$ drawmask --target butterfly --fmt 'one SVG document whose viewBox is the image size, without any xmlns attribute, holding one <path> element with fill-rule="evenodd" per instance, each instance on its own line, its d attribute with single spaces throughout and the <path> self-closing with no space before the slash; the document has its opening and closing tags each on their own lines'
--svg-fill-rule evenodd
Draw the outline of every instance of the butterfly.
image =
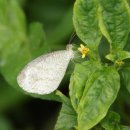
<svg viewBox="0 0 130 130">
<path fill-rule="evenodd" d="M 67 68 L 70 61 L 74 56 L 73 49 L 72 51 L 72 46 L 70 43 L 68 46 L 67 44 L 67 49 L 65 50 L 54 51 L 54 52 L 47 54 L 41 56 L 35 59 L 26 65 L 23 69 L 19 74 L 17 77 L 17 81 L 20 87 L 25 91 L 29 93 L 40 94 L 49 94 L 57 89 L 61 82 L 65 74 Z"/>
</svg>

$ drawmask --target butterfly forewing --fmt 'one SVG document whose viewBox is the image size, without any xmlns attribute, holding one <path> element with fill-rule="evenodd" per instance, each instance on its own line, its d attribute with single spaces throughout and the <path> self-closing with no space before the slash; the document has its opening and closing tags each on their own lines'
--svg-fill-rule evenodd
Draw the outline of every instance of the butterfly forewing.
<svg viewBox="0 0 130 130">
<path fill-rule="evenodd" d="M 17 79 L 18 83 L 22 89 L 23 88 L 26 91 L 30 93 L 44 94 L 48 94 L 56 90 L 64 76 L 66 70 L 70 60 L 72 57 L 72 55 L 70 51 L 68 50 L 64 50 L 60 51 L 56 51 L 52 53 L 46 54 L 48 55 L 43 55 L 37 58 L 25 66 L 25 67 L 18 76 Z"/>
</svg>

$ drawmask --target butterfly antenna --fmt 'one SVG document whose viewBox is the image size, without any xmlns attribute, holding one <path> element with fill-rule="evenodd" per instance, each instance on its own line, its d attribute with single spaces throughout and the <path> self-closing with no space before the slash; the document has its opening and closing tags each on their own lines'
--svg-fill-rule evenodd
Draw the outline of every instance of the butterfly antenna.
<svg viewBox="0 0 130 130">
<path fill-rule="evenodd" d="M 74 31 L 71 35 L 70 40 L 69 38 L 69 43 L 70 45 L 72 41 L 76 35 L 76 33 Z"/>
</svg>

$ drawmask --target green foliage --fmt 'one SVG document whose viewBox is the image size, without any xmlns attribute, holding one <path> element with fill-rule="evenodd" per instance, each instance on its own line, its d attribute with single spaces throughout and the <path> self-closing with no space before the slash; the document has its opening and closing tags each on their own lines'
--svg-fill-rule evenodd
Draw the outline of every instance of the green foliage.
<svg viewBox="0 0 130 130">
<path fill-rule="evenodd" d="M 75 67 L 70 79 L 69 92 L 69 98 L 62 94 L 61 92 L 57 91 L 47 95 L 40 95 L 28 93 L 27 94 L 38 98 L 58 101 L 63 103 L 55 128 L 55 130 L 126 130 L 130 130 L 129 126 L 121 125 L 119 115 L 111 110 L 115 109 L 116 102 L 115 104 L 113 104 L 116 98 L 118 103 L 121 102 L 122 106 L 124 99 L 129 104 L 129 95 L 126 96 L 125 86 L 130 94 L 130 66 L 129 62 L 130 56 L 129 40 L 130 22 L 130 7 L 129 9 L 130 2 L 126 0 L 76 0 L 73 12 L 73 22 L 76 33 L 78 37 L 90 50 L 87 58 L 77 63 L 75 63 Z M 73 29 L 72 26 L 72 21 L 67 20 L 72 17 L 72 8 L 69 7 L 60 23 L 49 36 L 47 33 L 47 39 L 42 24 L 37 22 L 27 23 L 25 15 L 16 0 L 0 0 L 0 72 L 2 76 L 0 78 L 0 85 L 9 87 L 7 92 L 5 87 L 1 92 L 11 95 L 11 99 L 1 93 L 0 98 L 1 110 L 8 107 L 13 103 L 15 104 L 19 101 L 26 97 L 10 89 L 11 86 L 23 92 L 17 84 L 16 78 L 21 69 L 30 61 L 42 54 L 47 53 L 50 49 L 48 46 L 55 48 L 61 48 L 61 44 Z M 24 3 L 25 1 L 18 0 L 20 4 Z M 66 33 L 60 33 L 62 29 Z M 59 3 L 53 2 L 57 5 Z M 110 48 L 106 45 L 109 44 Z M 77 46 L 74 54 L 77 50 Z M 8 105 L 4 105 L 5 102 Z M 52 14 L 48 19 L 51 18 Z M 7 129 L 5 128 L 0 128 L 1 129 Z M 101 46 L 99 50 L 99 45 Z M 34 14 L 34 16 L 38 14 Z"/>
<path fill-rule="evenodd" d="M 80 102 L 78 108 L 78 125 L 79 129 L 86 130 L 91 128 L 96 125 L 99 121 L 105 117 L 109 108 L 116 98 L 118 92 L 120 87 L 119 80 L 120 82 L 119 75 L 115 69 L 106 67 L 104 67 L 100 70 L 99 70 L 92 74 L 86 82 L 85 88 Z"/>
<path fill-rule="evenodd" d="M 75 110 L 77 111 L 77 108 L 79 104 L 81 97 L 82 97 L 86 82 L 91 75 L 98 69 L 102 66 L 97 62 L 90 61 L 86 61 L 80 64 L 76 64 L 75 67 L 73 74 L 71 75 L 70 84 L 69 88 L 70 88 L 69 94 L 71 99 L 72 104 Z"/>
<path fill-rule="evenodd" d="M 25 18 L 23 13 L 16 2 L 17 1 L 12 1 L 4 0 L 6 1 L 1 1 L 0 5 L 5 8 L 0 8 L 1 16 L 3 15 L 2 20 L 1 22 L 0 20 L 0 30 L 3 30 L 1 31 L 0 40 L 1 45 L 0 48 L 0 54 L 1 52 L 0 59 L 1 57 L 0 63 L 1 61 L 0 66 L 1 72 L 6 80 L 7 81 L 13 86 L 16 87 L 18 87 L 16 80 L 17 75 L 21 68 L 31 59 L 31 55 L 29 51 L 29 46 L 27 42 L 26 30 L 25 25 Z M 22 45 L 22 50 L 21 48 Z"/>
<path fill-rule="evenodd" d="M 11 125 L 7 119 L 5 119 L 2 115 L 0 118 L 0 129 L 3 130 L 13 130 L 12 126 Z"/>
<path fill-rule="evenodd" d="M 0 37 L 0 70 L 3 76 L 8 83 L 12 86 L 22 91 L 18 85 L 16 80 L 18 74 L 21 70 L 29 61 L 42 54 L 48 51 L 48 49 L 46 41 L 44 32 L 40 23 L 32 23 L 29 28 L 29 35 L 27 32 L 26 22 L 25 17 L 21 9 L 18 4 L 15 0 L 12 1 L 8 0 L 2 0 L 0 3 L 1 8 L 0 9 L 0 20 L 1 18 L 0 25 L 1 34 Z M 59 101 L 58 97 L 53 94 L 42 96 L 44 95 L 37 95 L 29 94 L 38 98 L 47 99 L 51 100 L 50 99 Z"/>
<path fill-rule="evenodd" d="M 6 110 L 14 105 L 16 105 L 22 101 L 28 98 L 28 96 L 26 96 L 22 93 L 21 93 L 14 88 L 9 85 L 1 76 L 0 74 L 0 93 L 1 91 L 0 98 L 0 112 L 2 112 Z"/>
<path fill-rule="evenodd" d="M 101 61 L 98 56 L 96 57 L 97 53 L 93 55 L 97 49 L 101 40 L 101 37 L 104 36 L 109 41 L 110 47 L 109 54 L 104 56 L 115 64 L 110 64 L 106 62 L 107 66 L 102 65 L 98 66 L 95 61 L 94 65 L 90 62 L 86 66 L 82 64 L 76 64 L 74 71 L 72 74 L 70 82 L 70 96 L 71 102 L 76 112 L 77 112 L 78 130 L 88 130 L 92 128 L 100 122 L 106 115 L 110 107 L 113 103 L 117 97 L 119 91 L 120 85 L 120 77 L 117 71 L 120 69 L 123 75 L 125 84 L 129 87 L 129 80 L 128 75 L 130 71 L 122 69 L 125 65 L 123 67 L 123 60 L 130 58 L 130 53 L 124 50 L 123 49 L 126 45 L 130 28 L 130 11 L 129 6 L 126 0 L 98 0 L 100 1 L 94 0 L 76 0 L 74 7 L 74 12 L 73 21 L 75 28 L 76 32 L 79 37 L 87 46 L 90 50 L 89 56 L 91 62 L 92 59 L 92 54 L 95 58 L 92 60 L 97 61 Z M 115 126 L 111 123 L 107 121 L 104 121 L 103 127 L 106 130 L 119 130 L 124 128 L 117 124 Z M 114 118 L 116 119 L 113 113 L 105 118 L 113 119 L 111 122 L 114 122 Z M 98 128 L 101 129 L 103 128 Z"/>
<path fill-rule="evenodd" d="M 114 50 L 121 48 L 122 49 L 125 45 L 128 37 L 130 25 L 129 12 L 127 6 L 127 2 L 124 1 L 126 0 L 117 0 L 119 1 L 111 0 L 99 0 L 99 16 L 100 28 L 102 32 L 102 34 L 106 37 L 109 42 L 111 46 L 111 49 Z"/>
<path fill-rule="evenodd" d="M 29 43 L 30 47 L 30 50 L 33 58 L 39 57 L 38 56 L 43 54 L 44 53 L 50 51 L 47 49 L 49 49 L 47 45 L 46 37 L 44 32 L 43 29 L 43 25 L 37 22 L 33 22 L 35 23 L 31 23 L 29 27 L 29 41 L 30 45 Z M 42 51 L 45 49 L 45 52 Z"/>
<path fill-rule="evenodd" d="M 64 103 L 63 102 L 59 117 L 58 118 L 57 123 L 55 127 L 55 130 L 75 130 L 76 124 L 77 123 L 76 114 L 71 105 L 71 102 L 69 105 Z"/>
<path fill-rule="evenodd" d="M 104 130 L 120 130 L 120 126 L 118 125 L 120 122 L 120 117 L 117 113 L 110 111 L 106 117 L 107 118 L 103 119 L 103 122 L 102 120 L 101 124 L 103 127 L 104 128 L 106 129 Z"/>
<path fill-rule="evenodd" d="M 130 94 L 130 67 L 128 66 L 129 67 L 124 67 L 122 71 L 121 71 L 123 78 L 124 84 L 127 89 L 129 92 Z"/>
<path fill-rule="evenodd" d="M 89 48 L 97 51 L 99 43 L 100 43 L 101 38 L 101 34 L 98 24 L 99 24 L 98 19 L 98 13 L 97 15 L 98 7 L 98 1 L 96 0 L 76 0 L 74 8 L 74 12 L 73 21 L 75 28 L 76 32 L 79 37 Z"/>
<path fill-rule="evenodd" d="M 119 114 L 116 113 L 112 111 L 110 111 L 106 117 L 105 116 L 105 120 L 104 118 L 101 122 L 102 127 L 106 130 L 130 130 L 130 127 L 128 126 L 126 126 L 120 125 L 120 118 Z"/>
<path fill-rule="evenodd" d="M 106 58 L 114 62 L 119 61 L 121 61 L 125 59 L 130 58 L 130 53 L 126 51 L 120 51 L 119 49 L 119 51 L 111 53 L 107 55 L 106 54 Z"/>
<path fill-rule="evenodd" d="M 120 126 L 120 129 L 123 130 L 130 130 L 130 127 L 128 126 Z"/>
<path fill-rule="evenodd" d="M 63 101 L 62 107 L 60 112 L 56 126 L 55 125 L 55 130 L 75 130 L 77 123 L 77 117 L 76 119 L 77 115 L 73 108 L 69 99 L 65 97 L 62 98 L 64 98 Z"/>
</svg>

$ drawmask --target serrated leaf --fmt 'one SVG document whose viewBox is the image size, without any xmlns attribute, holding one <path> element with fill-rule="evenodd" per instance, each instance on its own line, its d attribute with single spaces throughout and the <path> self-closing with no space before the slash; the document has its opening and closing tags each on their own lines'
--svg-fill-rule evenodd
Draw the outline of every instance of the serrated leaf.
<svg viewBox="0 0 130 130">
<path fill-rule="evenodd" d="M 78 129 L 84 130 L 88 130 L 90 129 L 101 121 L 105 116 L 106 115 L 109 108 L 116 98 L 120 87 L 120 78 L 118 72 L 114 69 L 116 68 L 107 67 L 103 67 L 102 70 L 96 72 L 90 76 L 86 83 L 85 89 L 82 97 L 79 104 L 78 109 Z"/>
<path fill-rule="evenodd" d="M 97 50 L 98 48 L 99 43 L 101 39 L 101 35 L 100 30 L 98 24 L 98 17 L 97 13 L 98 7 L 98 1 L 96 0 L 76 0 L 74 7 L 73 23 L 74 23 L 75 28 L 76 32 L 79 37 L 89 48 L 93 50 Z"/>
<path fill-rule="evenodd" d="M 77 108 L 83 93 L 85 86 L 86 81 L 87 81 L 90 76 L 91 75 L 98 69 L 99 69 L 101 65 L 100 64 L 100 63 L 92 61 L 86 61 L 81 64 L 76 64 L 75 67 L 73 74 L 71 76 L 69 88 L 70 89 L 69 93 L 71 101 L 72 104 L 75 110 L 77 111 Z"/>
<path fill-rule="evenodd" d="M 100 0 L 99 7 L 99 23 L 102 34 L 105 36 L 110 43 L 111 47 L 111 50 L 120 49 L 118 48 L 123 49 L 127 41 L 128 36 L 129 32 L 130 23 L 128 7 L 128 3 L 124 0 Z"/>
<path fill-rule="evenodd" d="M 77 117 L 76 113 L 73 108 L 69 99 L 68 99 L 66 103 L 65 101 L 62 105 L 62 106 L 59 117 L 58 116 L 58 121 L 57 122 L 54 130 L 75 130 L 75 128 L 77 124 Z"/>
<path fill-rule="evenodd" d="M 120 130 L 120 126 L 119 125 L 120 121 L 120 117 L 119 114 L 116 113 L 112 111 L 110 111 L 109 113 L 108 111 L 107 117 L 106 115 L 105 119 L 102 120 L 100 124 L 101 124 L 102 127 L 106 130 Z"/>
</svg>

